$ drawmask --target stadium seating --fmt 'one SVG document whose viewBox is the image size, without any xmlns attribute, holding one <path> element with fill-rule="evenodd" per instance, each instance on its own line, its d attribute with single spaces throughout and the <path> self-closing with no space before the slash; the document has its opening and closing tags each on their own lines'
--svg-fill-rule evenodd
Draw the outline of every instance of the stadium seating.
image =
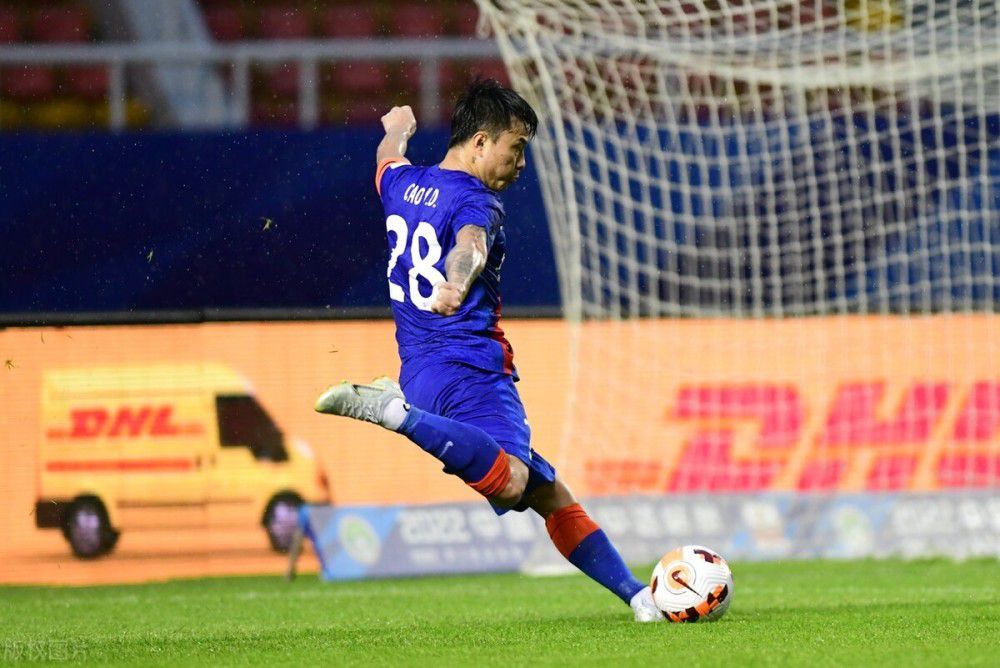
<svg viewBox="0 0 1000 668">
<path fill-rule="evenodd" d="M 263 39 L 305 39 L 312 36 L 311 16 L 305 9 L 291 5 L 264 6 L 260 11 L 257 29 L 257 35 Z"/>
<path fill-rule="evenodd" d="M 262 68 L 265 78 L 265 87 L 267 92 L 276 97 L 296 98 L 299 90 L 299 66 L 295 63 L 286 63 L 270 66 L 266 66 Z"/>
<path fill-rule="evenodd" d="M 17 12 L 8 8 L 0 7 L 0 44 L 7 44 L 19 42 L 22 38 L 21 33 L 20 18 Z"/>
<path fill-rule="evenodd" d="M 389 82 L 389 68 L 385 63 L 379 62 L 357 61 L 346 61 L 331 65 L 323 77 L 324 81 L 328 80 L 334 85 L 334 92 L 345 95 L 368 94 L 375 94 L 381 91 L 385 91 Z"/>
<path fill-rule="evenodd" d="M 33 35 L 37 41 L 45 43 L 74 43 L 90 41 L 91 36 L 91 26 L 89 16 L 84 8 L 73 6 L 53 6 L 43 8 L 34 13 L 32 28 Z"/>
<path fill-rule="evenodd" d="M 463 2 L 458 5 L 454 21 L 455 29 L 457 34 L 465 36 L 475 36 L 478 22 L 479 14 L 478 8 L 471 2 Z"/>
<path fill-rule="evenodd" d="M 402 38 L 419 39 L 474 35 L 478 14 L 473 0 L 445 0 L 431 3 L 418 0 L 318 0 L 308 3 L 286 0 L 251 2 L 244 0 L 199 0 L 209 35 L 220 43 L 258 40 Z M 81 64 L 73 65 L 0 66 L 0 129 L 31 127 L 51 129 L 86 127 L 108 117 L 109 69 L 104 65 Z M 418 53 L 405 62 L 367 61 L 319 62 L 320 123 L 368 122 L 396 102 L 419 104 L 422 67 Z M 98 39 L 99 30 L 86 0 L 14 0 L 0 5 L 0 44 L 79 44 Z M 294 62 L 275 64 L 256 63 L 251 70 L 251 123 L 283 126 L 296 124 L 299 92 L 299 65 Z M 442 102 L 442 117 L 424 122 L 447 121 L 450 101 L 475 72 L 507 80 L 500 61 L 444 61 L 440 63 L 438 77 Z M 129 120 L 149 118 L 138 103 L 128 102 Z M 233 68 L 224 64 L 217 69 L 231 85 Z"/>
<path fill-rule="evenodd" d="M 405 38 L 430 39 L 446 36 L 473 36 L 478 18 L 478 11 L 473 0 L 447 0 L 432 3 L 415 0 L 330 0 L 311 3 L 298 3 L 286 0 L 264 3 L 251 3 L 238 0 L 201 0 L 206 22 L 215 39 L 223 43 L 244 40 Z M 320 124 L 367 123 L 376 121 L 390 105 L 403 101 L 418 105 L 421 83 L 421 62 L 417 58 L 401 63 L 378 61 L 349 61 L 319 64 Z M 295 125 L 298 94 L 298 69 L 295 63 L 254 67 L 251 123 L 284 126 Z M 445 61 L 440 64 L 439 82 L 442 101 L 440 118 L 428 121 L 448 122 L 450 116 L 450 102 L 465 83 L 477 73 L 508 80 L 502 62 L 490 61 Z"/>
<path fill-rule="evenodd" d="M 418 38 L 431 38 L 445 34 L 447 16 L 440 5 L 429 3 L 411 3 L 393 3 L 390 14 L 390 26 L 392 34 L 399 37 Z"/>
<path fill-rule="evenodd" d="M 349 4 L 330 7 L 321 12 L 318 23 L 320 36 L 335 38 L 359 38 L 376 36 L 380 31 L 379 20 L 373 8 L 367 4 Z"/>
<path fill-rule="evenodd" d="M 99 102 L 107 99 L 109 83 L 109 75 L 107 67 L 103 65 L 73 66 L 66 70 L 65 77 L 66 87 L 70 94 L 92 102 Z"/>
<path fill-rule="evenodd" d="M 55 91 L 55 73 L 54 68 L 47 66 L 31 65 L 7 67 L 0 81 L 3 96 L 9 97 L 18 102 L 27 102 L 43 100 L 52 96 Z"/>
<path fill-rule="evenodd" d="M 382 115 L 387 111 L 387 107 L 392 101 L 385 101 L 380 95 L 370 97 L 357 97 L 349 99 L 344 106 L 344 121 L 349 124 L 378 126 Z"/>
<path fill-rule="evenodd" d="M 509 76 L 505 66 L 502 61 L 495 59 L 473 61 L 468 68 L 468 74 L 467 79 L 477 76 L 484 78 L 492 78 L 508 85 L 510 84 Z"/>
<path fill-rule="evenodd" d="M 10 65 L 0 68 L 0 130 L 15 129 L 75 129 L 94 126 L 107 126 L 110 113 L 107 101 L 109 85 L 109 70 L 103 65 Z M 92 41 L 96 38 L 95 24 L 85 2 L 60 1 L 56 2 L 12 2 L 0 7 L 0 44 L 77 44 Z M 145 124 L 149 119 L 149 110 L 136 100 L 127 100 L 126 105 L 126 122 L 130 127 Z"/>
<path fill-rule="evenodd" d="M 247 32 L 243 14 L 240 9 L 235 6 L 216 6 L 206 8 L 204 15 L 206 23 L 212 36 L 218 41 L 223 42 L 239 41 L 247 38 Z"/>
</svg>

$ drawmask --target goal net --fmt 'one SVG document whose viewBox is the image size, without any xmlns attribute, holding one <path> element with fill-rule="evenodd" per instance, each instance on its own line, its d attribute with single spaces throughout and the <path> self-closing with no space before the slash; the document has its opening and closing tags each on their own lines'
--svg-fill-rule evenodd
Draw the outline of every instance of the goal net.
<svg viewBox="0 0 1000 668">
<path fill-rule="evenodd" d="M 554 244 L 571 352 L 568 413 L 558 463 L 579 494 L 595 496 L 635 492 L 912 491 L 1000 486 L 1000 289 L 1000 18 L 995 0 L 478 0 L 518 90 L 538 109 L 542 121 L 533 148 Z"/>
</svg>

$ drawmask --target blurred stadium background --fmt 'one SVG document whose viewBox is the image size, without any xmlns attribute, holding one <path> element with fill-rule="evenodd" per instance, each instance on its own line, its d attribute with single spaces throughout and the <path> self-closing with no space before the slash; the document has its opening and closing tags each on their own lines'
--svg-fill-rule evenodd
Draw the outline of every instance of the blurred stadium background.
<svg viewBox="0 0 1000 668">
<path fill-rule="evenodd" d="M 645 561 L 678 543 L 706 543 L 735 559 L 1000 554 L 1000 346 L 994 313 L 1000 294 L 1000 31 L 995 4 L 982 0 L 906 3 L 889 0 L 514 2 L 133 0 L 0 3 L 0 323 L 3 523 L 11 536 L 0 548 L 0 582 L 96 583 L 197 575 L 278 572 L 285 567 L 261 529 L 280 500 L 333 502 L 322 514 L 329 577 L 549 567 L 557 556 L 528 518 L 497 519 L 421 453 L 385 433 L 312 414 L 312 400 L 327 383 L 393 372 L 397 363 L 385 295 L 383 225 L 371 180 L 381 114 L 393 104 L 412 104 L 420 125 L 409 154 L 414 162 L 436 160 L 447 145 L 450 102 L 475 74 L 511 82 L 538 107 L 543 123 L 526 173 L 503 197 L 508 215 L 503 304 L 537 448 L 553 459 L 632 560 Z M 123 530 L 94 561 L 74 559 L 59 531 L 36 525 Z M 317 468 L 303 488 L 261 490 L 297 452 L 313 452 Z M 206 435 L 199 446 L 175 436 L 186 427 Z M 197 385 L 205 397 L 178 400 Z"/>
<path fill-rule="evenodd" d="M 205 370 L 213 364 L 241 378 L 284 435 L 283 448 L 295 455 L 294 439 L 314 450 L 332 501 L 343 505 L 472 500 L 468 492 L 391 439 L 311 414 L 312 395 L 334 380 L 394 371 L 397 365 L 385 296 L 382 212 L 371 184 L 373 151 L 381 135 L 380 117 L 392 104 L 412 104 L 421 125 L 409 152 L 414 161 L 433 161 L 447 145 L 449 110 L 456 93 L 476 74 L 509 81 L 495 41 L 475 36 L 478 12 L 473 2 L 169 2 L 2 2 L 0 11 L 0 196 L 5 245 L 20 249 L 3 255 L 0 314 L 5 362 L 4 452 L 22 460 L 4 470 L 1 486 L 12 502 L 3 512 L 16 537 L 5 544 L 1 581 L 77 582 L 282 570 L 285 557 L 274 555 L 260 524 L 266 501 L 231 489 L 218 499 L 220 479 L 245 487 L 271 465 L 258 446 L 249 461 L 211 462 L 213 454 L 156 441 L 144 412 L 184 385 L 182 366 Z M 534 170 L 507 197 L 520 222 L 510 230 L 509 275 L 523 277 L 504 292 L 509 314 L 554 317 L 560 313 L 556 270 Z M 70 399 L 134 419 L 128 438 L 95 421 L 93 434 L 64 448 L 49 438 L 81 414 L 53 399 L 77 371 L 93 388 L 89 399 Z M 67 523 L 67 512 L 79 522 L 128 523 L 110 557 L 92 562 L 77 561 L 58 530 L 35 526 Z M 133 483 L 165 490 L 154 499 L 125 490 Z M 100 502 L 96 508 L 62 504 L 83 494 Z M 160 378 L 144 391 L 127 377 Z M 386 457 L 389 467 L 367 467 L 371 457 Z M 164 446 L 176 457 L 163 461 Z"/>
</svg>

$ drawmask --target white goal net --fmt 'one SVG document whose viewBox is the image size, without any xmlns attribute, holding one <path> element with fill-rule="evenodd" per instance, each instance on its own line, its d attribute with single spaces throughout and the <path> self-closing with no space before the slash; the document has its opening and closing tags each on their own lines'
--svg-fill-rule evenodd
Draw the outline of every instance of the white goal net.
<svg viewBox="0 0 1000 668">
<path fill-rule="evenodd" d="M 1000 300 L 1000 14 L 995 0 L 478 0 L 518 90 L 538 109 L 542 121 L 533 148 L 553 238 L 572 349 L 569 412 L 558 462 L 579 492 L 593 495 L 636 492 L 878 491 L 1000 486 L 1000 323 L 993 315 Z"/>
</svg>

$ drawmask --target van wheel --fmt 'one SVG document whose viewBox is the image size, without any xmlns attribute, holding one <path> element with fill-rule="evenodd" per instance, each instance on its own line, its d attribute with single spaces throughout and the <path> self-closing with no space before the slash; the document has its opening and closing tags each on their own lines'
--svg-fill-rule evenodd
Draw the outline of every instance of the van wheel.
<svg viewBox="0 0 1000 668">
<path fill-rule="evenodd" d="M 82 497 L 75 500 L 70 506 L 64 519 L 63 534 L 77 557 L 84 559 L 95 558 L 112 551 L 120 535 L 110 525 L 106 509 L 99 499 L 91 497 Z"/>
<path fill-rule="evenodd" d="M 301 498 L 291 493 L 283 493 L 275 496 L 269 503 L 264 513 L 263 524 L 267 533 L 272 549 L 277 552 L 285 553 L 289 551 L 295 531 L 298 526 L 298 515 L 299 509 L 303 502 Z"/>
</svg>

